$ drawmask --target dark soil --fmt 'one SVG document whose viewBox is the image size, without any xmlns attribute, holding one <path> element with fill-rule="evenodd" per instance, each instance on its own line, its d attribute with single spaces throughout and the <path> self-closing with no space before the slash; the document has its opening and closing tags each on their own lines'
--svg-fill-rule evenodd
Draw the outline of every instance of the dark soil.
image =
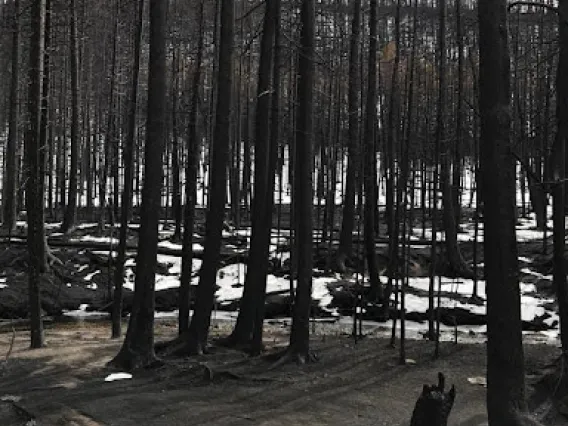
<svg viewBox="0 0 568 426">
<path fill-rule="evenodd" d="M 216 348 L 210 355 L 189 359 L 167 358 L 163 367 L 135 373 L 133 380 L 105 382 L 104 378 L 113 371 L 104 366 L 118 350 L 121 342 L 108 339 L 111 327 L 107 324 L 75 324 L 47 329 L 48 348 L 28 351 L 28 335 L 17 331 L 12 355 L 1 367 L 1 394 L 18 398 L 18 407 L 42 425 L 173 425 L 390 425 L 408 425 L 415 402 L 424 384 L 435 382 L 439 370 L 445 374 L 449 385 L 456 384 L 457 397 L 448 425 L 483 425 L 486 420 L 485 405 L 486 391 L 482 384 L 471 383 L 485 376 L 485 346 L 443 344 L 441 359 L 433 360 L 433 345 L 425 340 L 407 343 L 407 365 L 399 365 L 398 352 L 381 339 L 368 338 L 356 343 L 347 336 L 313 336 L 312 345 L 320 362 L 301 366 L 290 364 L 273 369 L 273 362 L 262 358 L 247 358 L 239 352 Z M 543 345 L 526 345 L 527 388 L 530 394 L 545 368 L 560 354 L 555 347 Z M 269 351 L 275 351 L 286 343 L 287 331 L 268 327 Z M 19 414 L 10 409 L 10 402 L 0 404 L 0 425 L 21 424 Z M 155 330 L 160 340 L 175 337 L 175 324 L 160 322 Z M 0 347 L 7 348 L 12 338 L 11 332 L 0 335 Z M 568 424 L 561 416 L 553 416 L 547 424 L 556 425 Z M 229 325 L 216 324 L 216 333 L 225 334 Z"/>
</svg>

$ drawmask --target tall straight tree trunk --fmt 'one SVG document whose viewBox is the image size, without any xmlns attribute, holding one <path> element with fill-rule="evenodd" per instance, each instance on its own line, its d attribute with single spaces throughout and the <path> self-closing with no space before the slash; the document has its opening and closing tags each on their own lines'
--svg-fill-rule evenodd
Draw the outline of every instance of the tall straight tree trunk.
<svg viewBox="0 0 568 426">
<path fill-rule="evenodd" d="M 345 194 L 343 202 L 343 212 L 337 259 L 338 269 L 343 273 L 346 269 L 346 261 L 352 254 L 353 233 L 355 214 L 355 198 L 358 186 L 360 163 L 359 122 L 360 118 L 359 114 L 360 104 L 359 94 L 360 90 L 359 74 L 360 62 L 359 54 L 360 44 L 361 10 L 361 0 L 353 0 L 353 9 L 350 45 L 349 72 L 348 107 L 349 138 L 347 171 L 346 173 Z"/>
<path fill-rule="evenodd" d="M 566 209 L 565 191 L 566 181 L 566 145 L 568 141 L 568 83 L 567 79 L 568 71 L 568 0 L 559 0 L 559 25 L 560 49 L 556 79 L 557 101 L 557 138 L 556 143 L 558 148 L 553 151 L 555 160 L 553 191 L 553 243 L 554 247 L 553 262 L 553 274 L 554 284 L 557 290 L 560 324 L 560 335 L 564 357 L 568 357 L 568 291 L 566 279 L 565 257 Z"/>
<path fill-rule="evenodd" d="M 79 130 L 79 101 L 80 97 L 79 90 L 79 54 L 77 30 L 77 19 L 76 0 L 70 0 L 70 30 L 71 34 L 70 39 L 70 61 L 71 83 L 71 156 L 69 175 L 68 201 L 66 205 L 63 221 L 61 228 L 61 232 L 66 233 L 72 231 L 75 226 L 77 218 L 78 169 L 78 160 L 80 139 Z"/>
<path fill-rule="evenodd" d="M 174 223 L 174 233 L 171 239 L 176 242 L 181 240 L 182 205 L 181 200 L 180 164 L 179 154 L 178 125 L 178 108 L 179 86 L 179 54 L 175 47 L 173 51 L 172 72 L 172 149 L 172 204 Z"/>
<path fill-rule="evenodd" d="M 484 243 L 485 273 L 487 284 L 487 327 L 488 331 L 487 352 L 487 403 L 490 426 L 515 426 L 521 424 L 518 420 L 517 411 L 526 410 L 525 395 L 524 368 L 516 235 L 515 230 L 515 168 L 514 159 L 510 154 L 510 125 L 511 121 L 510 100 L 510 69 L 507 24 L 507 0 L 479 0 L 478 5 L 480 60 L 479 76 L 481 127 L 480 163 L 483 192 Z"/>
<path fill-rule="evenodd" d="M 10 102 L 9 109 L 9 129 L 6 150 L 6 162 L 4 170 L 3 216 L 3 228 L 11 233 L 15 229 L 16 223 L 16 190 L 17 168 L 17 159 L 16 154 L 18 147 L 19 134 L 18 130 L 19 122 L 18 88 L 19 76 L 20 36 L 19 26 L 20 0 L 14 0 L 13 5 L 14 9 L 13 20 L 12 49 L 11 62 Z"/>
<path fill-rule="evenodd" d="M 264 305 L 264 290 L 266 286 L 266 276 L 268 268 L 271 221 L 267 219 L 272 217 L 273 184 L 270 188 L 270 183 L 274 181 L 274 170 L 270 169 L 270 156 L 272 150 L 270 136 L 270 126 L 271 98 L 270 91 L 274 34 L 275 30 L 273 17 L 276 2 L 272 1 L 266 5 L 260 51 L 260 60 L 258 73 L 257 100 L 255 120 L 255 141 L 254 190 L 252 208 L 252 230 L 246 277 L 239 312 L 232 339 L 237 344 L 245 344 L 249 342 L 252 334 L 256 311 L 260 304 Z"/>
<path fill-rule="evenodd" d="M 470 278 L 474 275 L 463 259 L 458 243 L 457 236 L 458 225 L 456 222 L 456 215 L 454 209 L 454 203 L 452 183 L 450 174 L 451 170 L 451 150 L 449 144 L 446 140 L 446 127 L 445 129 L 447 95 L 446 92 L 447 73 L 446 44 L 446 0 L 440 0 L 438 5 L 439 11 L 439 83 L 437 123 L 436 139 L 441 149 L 440 182 L 441 186 L 443 207 L 443 220 L 445 235 L 445 246 L 447 259 L 451 270 L 456 275 Z"/>
<path fill-rule="evenodd" d="M 128 130 L 123 152 L 124 164 L 124 186 L 122 194 L 121 205 L 119 240 L 117 259 L 114 271 L 114 286 L 112 316 L 112 337 L 117 338 L 121 336 L 122 301 L 123 294 L 124 272 L 124 266 L 126 258 L 126 248 L 128 223 L 132 208 L 134 155 L 133 156 L 136 128 L 136 119 L 140 65 L 141 41 L 143 22 L 144 0 L 137 0 L 135 4 L 137 15 L 134 43 L 134 61 L 132 71 L 132 79 L 130 91 L 130 98 L 127 121 Z"/>
<path fill-rule="evenodd" d="M 114 140 L 115 136 L 115 107 L 114 103 L 115 99 L 116 81 L 116 69 L 118 42 L 118 14 L 119 2 L 116 0 L 113 26 L 112 47 L 109 95 L 106 130 L 104 141 L 104 147 L 101 151 L 102 158 L 99 165 L 100 169 L 99 196 L 99 207 L 100 211 L 99 222 L 99 229 L 102 233 L 106 222 L 107 202 L 108 180 L 111 163 L 111 148 L 114 153 L 113 143 L 119 143 Z M 117 187 L 114 192 L 118 191 Z"/>
<path fill-rule="evenodd" d="M 293 182 L 293 189 L 294 204 L 297 228 L 296 240 L 297 248 L 297 286 L 294 305 L 288 355 L 298 363 L 310 362 L 309 321 L 311 302 L 313 263 L 313 188 L 312 184 L 313 166 L 313 99 L 315 75 L 314 57 L 315 53 L 315 0 L 302 0 L 300 16 L 301 23 L 299 56 L 298 63 L 298 81 L 297 90 L 298 104 L 295 131 L 296 135 L 295 156 L 295 174 Z"/>
<path fill-rule="evenodd" d="M 267 193 L 267 203 L 264 219 L 266 223 L 264 228 L 266 232 L 266 253 L 267 260 L 269 255 L 269 248 L 272 225 L 272 213 L 274 206 L 274 191 L 279 152 L 280 124 L 281 56 L 281 0 L 273 0 L 274 13 L 272 15 L 274 30 L 273 69 L 272 101 L 271 110 L 272 110 L 270 128 L 270 150 L 268 163 L 269 177 L 268 184 L 266 189 Z M 266 284 L 261 287 L 262 292 L 261 297 L 262 303 L 259 303 L 256 309 L 256 317 L 254 323 L 252 346 L 252 353 L 256 354 L 260 353 L 262 346 L 262 337 L 265 312 Z M 263 272 L 263 281 L 266 281 L 267 270 Z"/>
<path fill-rule="evenodd" d="M 202 353 L 206 346 L 209 332 L 211 315 L 214 301 L 216 278 L 220 254 L 222 230 L 225 211 L 228 154 L 229 150 L 232 98 L 234 15 L 234 0 L 221 0 L 219 59 L 217 78 L 217 88 L 216 117 L 213 138 L 213 145 L 211 151 L 212 159 L 209 180 L 208 212 L 205 227 L 206 237 L 204 247 L 203 261 L 200 271 L 200 276 L 196 295 L 195 308 L 186 338 L 186 350 L 190 353 Z"/>
<path fill-rule="evenodd" d="M 42 168 L 43 166 L 42 175 L 44 176 L 48 173 L 51 178 L 51 173 L 47 169 L 47 159 L 49 159 L 50 168 L 52 168 L 53 152 L 54 143 L 53 138 L 53 125 L 50 119 L 51 98 L 50 79 L 50 57 L 51 33 L 51 0 L 46 0 L 46 12 L 44 36 L 43 76 L 41 112 L 40 135 L 40 142 L 42 149 L 40 151 Z M 46 244 L 46 253 L 49 253 L 49 251 Z M 41 184 L 45 184 L 45 176 Z M 47 264 L 45 264 L 43 269 L 47 269 Z M 50 193 L 50 197 L 55 194 Z M 46 189 L 43 189 L 44 195 Z M 53 198 L 49 201 L 53 202 Z"/>
<path fill-rule="evenodd" d="M 46 262 L 44 218 L 43 209 L 43 168 L 41 161 L 43 157 L 40 153 L 41 147 L 41 105 L 45 39 L 45 15 L 46 7 L 45 0 L 35 0 L 30 7 L 31 20 L 30 55 L 28 97 L 28 113 L 30 123 L 26 133 L 25 144 L 25 153 L 27 173 L 26 186 L 26 202 L 28 229 L 27 241 L 29 260 L 28 278 L 29 282 L 29 299 L 31 339 L 31 348 L 39 348 L 43 346 L 43 326 L 41 316 L 40 287 L 41 276 L 43 275 Z"/>
<path fill-rule="evenodd" d="M 387 215 L 389 234 L 388 284 L 386 288 L 384 300 L 389 303 L 393 285 L 393 280 L 396 280 L 399 268 L 399 258 L 400 254 L 399 245 L 400 223 L 399 225 L 400 211 L 397 187 L 405 184 L 405 181 L 399 181 L 397 186 L 395 158 L 396 152 L 396 143 L 400 128 L 399 119 L 399 100 L 398 77 L 400 61 L 399 47 L 400 43 L 400 18 L 401 0 L 398 0 L 395 15 L 395 54 L 392 75 L 389 105 L 388 127 L 387 132 L 388 136 L 386 154 L 387 152 L 387 166 L 388 170 L 387 179 Z M 400 162 L 404 161 L 401 157 Z"/>
<path fill-rule="evenodd" d="M 463 106 L 464 74 L 463 70 L 464 62 L 464 46 L 461 10 L 461 4 L 462 0 L 455 0 L 456 31 L 458 54 L 458 67 L 457 74 L 458 83 L 457 88 L 455 142 L 453 151 L 452 180 L 452 185 L 453 205 L 456 225 L 459 225 L 461 214 L 460 196 L 461 192 L 461 188 L 460 184 L 461 178 L 461 151 L 463 128 Z"/>
<path fill-rule="evenodd" d="M 185 190 L 184 225 L 182 245 L 182 268 L 180 280 L 179 299 L 179 334 L 181 335 L 187 331 L 189 327 L 190 301 L 190 291 L 193 257 L 193 235 L 194 229 L 197 182 L 199 147 L 198 117 L 202 67 L 202 61 L 204 46 L 204 4 L 205 0 L 201 0 L 199 6 L 198 46 L 191 92 L 191 102 L 187 141 L 186 186 Z"/>
<path fill-rule="evenodd" d="M 155 363 L 154 340 L 154 317 L 155 303 L 154 296 L 157 259 L 158 231 L 162 183 L 162 158 L 166 133 L 166 69 L 167 3 L 160 0 L 150 0 L 149 68 L 148 79 L 147 130 L 146 140 L 144 173 L 146 177 L 143 186 L 138 253 L 136 259 L 136 274 L 133 306 L 126 337 L 121 350 L 111 362 L 113 365 L 130 370 L 150 366 Z"/>
<path fill-rule="evenodd" d="M 370 30 L 369 41 L 368 82 L 364 143 L 364 243 L 371 290 L 371 300 L 382 297 L 378 266 L 375 250 L 375 227 L 376 201 L 377 197 L 376 190 L 376 171 L 375 126 L 377 115 L 377 35 L 377 0 L 370 0 L 369 26 Z"/>
</svg>

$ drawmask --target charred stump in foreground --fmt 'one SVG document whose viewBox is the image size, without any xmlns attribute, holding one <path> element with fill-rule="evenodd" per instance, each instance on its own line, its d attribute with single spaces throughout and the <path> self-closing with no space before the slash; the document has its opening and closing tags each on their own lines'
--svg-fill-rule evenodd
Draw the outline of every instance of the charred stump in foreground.
<svg viewBox="0 0 568 426">
<path fill-rule="evenodd" d="M 448 419 L 455 399 L 455 388 L 453 385 L 448 392 L 444 393 L 445 382 L 445 378 L 441 371 L 438 375 L 438 385 L 424 385 L 422 393 L 416 402 L 411 421 L 411 426 L 447 426 Z"/>
</svg>

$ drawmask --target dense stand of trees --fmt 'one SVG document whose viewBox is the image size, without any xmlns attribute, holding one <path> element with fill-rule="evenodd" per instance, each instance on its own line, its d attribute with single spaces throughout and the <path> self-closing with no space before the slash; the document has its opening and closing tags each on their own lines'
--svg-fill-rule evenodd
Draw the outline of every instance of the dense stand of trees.
<svg viewBox="0 0 568 426">
<path fill-rule="evenodd" d="M 309 323 L 313 261 L 324 253 L 327 270 L 365 271 L 365 284 L 357 289 L 360 300 L 379 307 L 386 317 L 401 307 L 403 325 L 409 238 L 414 234 L 431 243 L 429 338 L 438 338 L 435 295 L 441 274 L 478 279 L 477 250 L 471 264 L 463 258 L 458 241 L 461 220 L 473 209 L 477 229 L 482 215 L 488 321 L 488 405 L 491 424 L 512 425 L 525 408 L 523 363 L 515 224 L 518 216 L 534 215 L 547 249 L 547 200 L 552 199 L 554 282 L 557 289 L 563 347 L 568 346 L 568 296 L 564 263 L 568 116 L 568 2 L 515 2 L 487 0 L 356 0 L 350 1 L 270 0 L 263 3 L 238 0 L 121 1 L 103 0 L 94 8 L 85 0 L 9 0 L 0 4 L 0 51 L 3 59 L 0 107 L 3 149 L 2 228 L 9 235 L 14 231 L 19 213 L 26 210 L 30 261 L 29 288 L 33 348 L 42 346 L 40 285 L 54 258 L 45 240 L 44 217 L 61 222 L 61 232 L 72 233 L 79 220 L 97 220 L 100 231 L 120 225 L 119 243 L 113 283 L 113 337 L 120 337 L 127 224 L 133 217 L 140 222 L 134 304 L 123 346 L 113 363 L 130 369 L 154 363 L 154 289 L 159 221 L 173 224 L 174 240 L 183 242 L 177 351 L 191 355 L 206 352 L 224 224 L 251 227 L 249 261 L 239 314 L 234 330 L 223 343 L 260 354 L 272 227 L 282 228 L 283 196 L 292 196 L 289 211 L 292 332 L 284 360 L 310 361 Z M 204 254 L 194 301 L 190 300 L 195 205 L 206 207 Z M 376 239 L 385 236 L 389 239 L 387 271 L 378 270 Z"/>
</svg>

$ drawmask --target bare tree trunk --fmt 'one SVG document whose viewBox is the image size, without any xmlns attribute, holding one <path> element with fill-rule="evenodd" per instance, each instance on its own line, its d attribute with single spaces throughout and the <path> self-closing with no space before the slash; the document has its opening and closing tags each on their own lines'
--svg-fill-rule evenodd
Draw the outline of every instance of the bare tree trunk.
<svg viewBox="0 0 568 426">
<path fill-rule="evenodd" d="M 456 31 L 458 55 L 457 85 L 456 128 L 455 142 L 453 152 L 452 179 L 452 184 L 453 206 L 456 224 L 458 227 L 461 215 L 461 205 L 460 201 L 461 187 L 460 183 L 462 174 L 461 161 L 461 151 L 463 132 L 463 119 L 464 115 L 463 111 L 464 71 L 464 46 L 461 4 L 463 0 L 455 0 Z"/>
<path fill-rule="evenodd" d="M 400 97 L 398 79 L 400 60 L 399 48 L 400 42 L 400 17 L 401 1 L 398 0 L 395 15 L 395 54 L 392 73 L 387 130 L 387 150 L 386 148 L 388 174 L 387 175 L 387 215 L 389 235 L 389 244 L 388 251 L 389 255 L 388 268 L 388 281 L 384 297 L 388 310 L 388 305 L 393 286 L 393 281 L 396 280 L 399 270 L 399 260 L 400 252 L 399 248 L 400 230 L 400 203 L 399 188 L 406 184 L 405 176 L 401 176 L 397 183 L 395 160 L 396 150 L 396 138 L 398 137 L 400 128 L 399 119 L 399 102 L 397 98 Z M 401 157 L 400 162 L 404 161 Z"/>
<path fill-rule="evenodd" d="M 103 157 L 99 163 L 100 172 L 99 175 L 99 205 L 100 212 L 99 221 L 99 230 L 102 232 L 106 223 L 107 204 L 110 204 L 110 200 L 107 200 L 108 188 L 107 180 L 108 180 L 111 163 L 111 150 L 114 154 L 114 149 L 113 144 L 118 143 L 115 139 L 115 106 L 114 106 L 116 86 L 116 71 L 118 40 L 118 6 L 119 8 L 118 0 L 116 0 L 115 6 L 116 8 L 114 16 L 112 43 L 112 53 L 110 77 L 110 83 L 106 129 L 104 141 Z M 115 192 L 119 189 L 115 187 Z"/>
<path fill-rule="evenodd" d="M 365 250 L 371 290 L 371 301 L 381 297 L 381 287 L 375 249 L 375 225 L 376 203 L 377 196 L 376 192 L 376 172 L 375 125 L 377 114 L 377 44 L 377 0 L 370 0 L 370 7 L 369 24 L 370 28 L 369 43 L 368 78 L 368 85 L 366 107 L 366 115 L 364 139 L 364 163 L 363 167 L 364 183 L 364 232 Z"/>
<path fill-rule="evenodd" d="M 79 69 L 77 25 L 77 21 L 76 0 L 70 0 L 70 19 L 71 23 L 70 28 L 71 33 L 70 42 L 70 61 L 71 83 L 71 157 L 69 175 L 69 179 L 68 200 L 61 228 L 61 232 L 66 233 L 72 231 L 75 226 L 77 218 L 78 169 L 78 160 L 80 139 L 79 130 L 79 101 L 80 97 L 79 90 Z"/>
<path fill-rule="evenodd" d="M 517 247 L 515 231 L 515 164 L 510 152 L 510 125 L 511 121 L 510 100 L 510 72 L 507 30 L 507 0 L 478 0 L 480 60 L 479 74 L 481 126 L 481 170 L 483 190 L 484 245 L 485 273 L 487 284 L 487 320 L 488 324 L 487 359 L 487 403 L 490 426 L 514 426 L 519 424 L 516 412 L 526 410 L 525 393 L 524 366 L 518 273 Z"/>
<path fill-rule="evenodd" d="M 144 0 L 137 0 L 135 4 L 137 13 L 135 34 L 134 41 L 134 61 L 132 71 L 132 79 L 130 91 L 130 99 L 128 113 L 128 130 L 123 152 L 124 162 L 124 186 L 122 194 L 121 207 L 119 241 L 117 256 L 117 260 L 114 272 L 114 285 L 112 317 L 112 337 L 117 338 L 121 336 L 122 301 L 123 294 L 124 272 L 124 267 L 126 255 L 126 248 L 128 224 L 129 218 L 132 208 L 133 184 L 133 156 L 136 128 L 136 119 L 140 65 L 141 41 L 143 22 Z"/>
<path fill-rule="evenodd" d="M 31 348 L 39 348 L 43 346 L 43 326 L 41 317 L 40 284 L 46 262 L 43 202 L 44 198 L 42 182 L 43 178 L 41 161 L 43 157 L 40 152 L 42 78 L 43 78 L 45 35 L 45 15 L 46 7 L 45 0 L 36 0 L 30 5 L 31 21 L 30 56 L 28 104 L 28 111 L 30 123 L 26 135 L 25 153 L 27 170 L 26 189 L 26 203 L 28 227 L 27 239 L 29 258 L 29 293 L 31 344 Z"/>
<path fill-rule="evenodd" d="M 186 338 L 186 350 L 190 353 L 202 353 L 206 347 L 214 299 L 216 278 L 219 261 L 222 231 L 225 209 L 227 174 L 227 165 L 230 142 L 230 131 L 232 98 L 234 14 L 234 0 L 221 0 L 221 21 L 219 53 L 219 64 L 217 78 L 217 97 L 215 126 L 213 140 L 208 203 L 209 208 L 206 220 L 206 236 L 204 248 L 203 262 L 200 271 L 200 277 L 196 295 L 195 308 Z"/>
<path fill-rule="evenodd" d="M 166 19 L 168 3 L 159 0 L 150 0 L 149 69 L 148 79 L 147 134 L 145 153 L 145 176 L 143 189 L 138 253 L 136 259 L 136 272 L 134 302 L 125 340 L 121 349 L 111 364 L 129 370 L 153 365 L 156 360 L 154 349 L 154 316 L 155 304 L 154 295 L 157 258 L 158 230 L 162 182 L 162 158 L 166 133 L 166 47 L 167 25 Z"/>
<path fill-rule="evenodd" d="M 272 103 L 271 107 L 272 111 L 270 134 L 270 147 L 268 168 L 269 172 L 269 181 L 266 189 L 268 205 L 266 206 L 264 219 L 265 223 L 266 255 L 268 259 L 269 253 L 269 248 L 272 225 L 272 213 L 274 205 L 274 192 L 276 172 L 278 160 L 279 141 L 280 137 L 280 94 L 281 86 L 280 82 L 281 76 L 281 15 L 281 0 L 273 0 L 274 13 L 270 14 L 274 22 L 274 34 Z M 262 292 L 261 297 L 262 303 L 259 303 L 256 310 L 256 316 L 253 330 L 252 349 L 252 353 L 260 353 L 262 346 L 262 335 L 265 312 L 266 284 L 261 288 Z M 266 281 L 267 270 L 263 272 L 263 280 Z"/>
<path fill-rule="evenodd" d="M 560 49 L 556 79 L 557 101 L 557 139 L 553 150 L 555 159 L 553 193 L 553 242 L 554 246 L 553 263 L 553 273 L 554 285 L 557 290 L 560 324 L 560 337 L 564 356 L 568 358 L 568 291 L 566 279 L 565 255 L 566 209 L 565 191 L 566 179 L 566 145 L 568 141 L 568 82 L 566 78 L 568 71 L 568 0 L 559 0 L 559 25 Z"/>
<path fill-rule="evenodd" d="M 461 254 L 457 239 L 457 232 L 458 226 L 454 209 L 454 204 L 453 191 L 450 174 L 451 164 L 451 150 L 446 138 L 445 119 L 446 121 L 446 104 L 447 100 L 446 89 L 447 74 L 446 67 L 446 11 L 445 0 L 441 0 L 440 5 L 439 58 L 439 88 L 438 101 L 437 132 L 436 137 L 441 149 L 441 155 L 440 178 L 443 206 L 443 220 L 445 235 L 445 246 L 447 259 L 452 272 L 459 276 L 472 277 L 472 272 L 466 264 Z"/>
<path fill-rule="evenodd" d="M 342 221 L 337 260 L 338 269 L 343 272 L 346 268 L 345 263 L 352 254 L 352 247 L 355 212 L 355 198 L 358 186 L 360 165 L 359 146 L 359 112 L 360 104 L 359 95 L 360 87 L 359 76 L 360 60 L 359 56 L 361 23 L 361 0 L 354 0 L 353 7 L 350 46 L 348 103 L 349 137 L 348 160 Z"/>
<path fill-rule="evenodd" d="M 178 242 L 181 238 L 182 207 L 181 198 L 180 167 L 179 152 L 178 127 L 178 113 L 179 81 L 179 54 L 174 47 L 173 51 L 172 70 L 172 80 L 171 82 L 172 88 L 172 167 L 173 182 L 172 183 L 172 205 L 175 230 L 171 240 Z"/>
<path fill-rule="evenodd" d="M 293 193 L 297 227 L 296 241 L 297 245 L 297 270 L 298 278 L 288 353 L 294 359 L 301 364 L 310 361 L 309 320 L 311 301 L 313 265 L 313 189 L 312 185 L 313 133 L 313 100 L 315 69 L 314 63 L 315 47 L 315 0 L 302 0 L 300 18 L 301 22 L 300 45 L 298 68 L 298 106 L 295 132 L 296 136 L 296 147 L 294 187 Z"/>
<path fill-rule="evenodd" d="M 18 146 L 19 135 L 18 128 L 19 123 L 18 98 L 19 67 L 20 47 L 19 15 L 20 13 L 20 0 L 14 0 L 13 5 L 14 9 L 12 43 L 10 97 L 9 124 L 9 130 L 6 149 L 6 161 L 4 173 L 3 214 L 3 228 L 11 233 L 15 229 L 16 223 L 16 215 L 17 211 L 16 202 L 17 159 L 16 154 Z"/>
<path fill-rule="evenodd" d="M 201 0 L 199 6 L 199 26 L 198 47 L 192 86 L 191 99 L 191 105 L 188 130 L 187 143 L 186 186 L 186 196 L 184 214 L 184 226 L 182 252 L 182 268 L 180 280 L 179 301 L 179 335 L 187 331 L 189 327 L 190 301 L 190 291 L 193 256 L 193 235 L 194 229 L 197 181 L 197 175 L 199 151 L 198 113 L 202 68 L 202 61 L 204 46 L 204 4 L 205 0 Z"/>
<path fill-rule="evenodd" d="M 266 6 L 261 44 L 260 60 L 258 73 L 257 102 L 255 120 L 255 153 L 254 176 L 254 192 L 251 217 L 252 227 L 249 258 L 243 294 L 240 305 L 239 314 L 231 340 L 238 344 L 245 344 L 249 342 L 252 334 L 257 307 L 264 304 L 264 297 L 268 267 L 273 197 L 274 169 L 270 169 L 270 159 L 273 149 L 270 138 L 271 82 L 273 47 L 275 29 L 273 16 L 276 2 L 272 2 Z"/>
</svg>

